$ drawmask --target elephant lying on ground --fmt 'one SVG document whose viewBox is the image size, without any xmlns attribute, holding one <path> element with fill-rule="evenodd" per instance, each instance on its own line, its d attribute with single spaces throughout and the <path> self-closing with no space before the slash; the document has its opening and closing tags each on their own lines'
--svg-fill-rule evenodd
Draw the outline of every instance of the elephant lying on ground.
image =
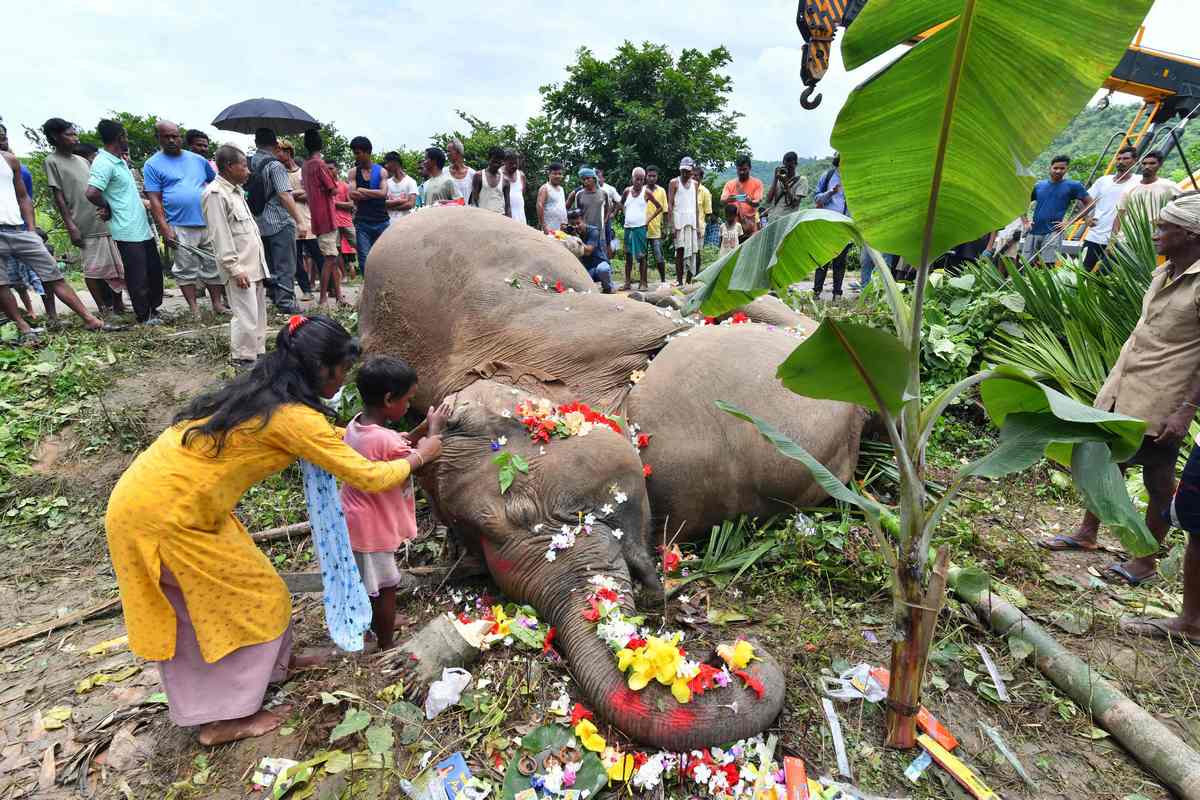
<svg viewBox="0 0 1200 800">
<path fill-rule="evenodd" d="M 762 515 L 822 501 L 826 496 L 804 467 L 779 455 L 751 426 L 717 410 L 715 400 L 726 400 L 774 424 L 846 480 L 853 472 L 866 413 L 854 405 L 796 397 L 774 379 L 775 368 L 797 346 L 800 334 L 774 326 L 751 324 L 695 326 L 668 309 L 596 291 L 583 268 L 559 243 L 499 215 L 471 208 L 432 208 L 399 220 L 374 247 L 359 311 L 365 351 L 402 357 L 421 375 L 414 403 L 418 409 L 453 394 L 456 409 L 437 470 L 422 479 L 442 519 L 471 547 L 482 553 L 495 580 L 508 595 L 531 603 L 560 633 L 563 650 L 579 683 L 600 714 L 636 739 L 676 750 L 728 741 L 763 730 L 783 707 L 783 674 L 768 655 L 751 667 L 764 686 L 763 696 L 730 687 L 679 705 L 656 683 L 637 693 L 625 687 L 608 647 L 582 617 L 592 575 L 614 578 L 628 606 L 631 576 L 651 588 L 659 585 L 652 553 L 654 543 L 705 535 L 712 525 L 739 514 Z M 535 444 L 520 417 L 518 402 L 543 398 L 555 405 L 578 401 L 625 421 L 620 435 L 600 424 L 587 435 Z M 553 533 L 610 504 L 590 532 L 548 561 L 547 550 Z M 500 450 L 521 455 L 530 466 L 502 496 L 491 442 L 508 441 Z M 649 440 L 639 452 L 630 440 L 637 429 Z M 629 499 L 620 506 L 604 500 L 617 490 Z M 738 714 L 722 711 L 736 697 Z"/>
</svg>

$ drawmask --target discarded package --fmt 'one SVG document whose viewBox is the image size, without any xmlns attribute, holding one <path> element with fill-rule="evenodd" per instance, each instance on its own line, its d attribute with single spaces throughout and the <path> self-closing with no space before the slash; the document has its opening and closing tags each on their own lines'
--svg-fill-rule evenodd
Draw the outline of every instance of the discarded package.
<svg viewBox="0 0 1200 800">
<path fill-rule="evenodd" d="M 886 798 L 866 793 L 851 785 L 833 780 L 823 775 L 820 779 L 820 784 L 825 787 L 827 800 L 912 800 L 908 797 L 898 798 Z M 833 791 L 832 795 L 828 794 Z"/>
<path fill-rule="evenodd" d="M 459 800 L 461 794 L 464 800 L 480 800 L 486 796 L 490 787 L 473 777 L 461 752 L 457 752 L 425 770 L 413 781 L 402 780 L 400 786 L 405 793 L 412 800 Z M 478 788 L 467 788 L 481 786 L 485 789 L 481 795 Z"/>
<path fill-rule="evenodd" d="M 918 783 L 921 777 L 932 763 L 932 758 L 928 751 L 923 751 L 920 755 L 911 762 L 905 770 L 904 774 L 907 779 L 914 783 Z"/>
<path fill-rule="evenodd" d="M 424 705 L 426 719 L 430 721 L 447 708 L 459 701 L 463 692 L 473 679 L 471 673 L 461 668 L 445 668 L 442 674 L 442 678 L 431 683 Z"/>
<path fill-rule="evenodd" d="M 258 764 L 252 775 L 252 782 L 258 787 L 271 789 L 271 797 L 280 797 L 294 785 L 298 782 L 299 772 L 292 769 L 301 763 L 291 759 L 272 757 L 263 757 Z M 305 781 L 309 776 L 304 776 Z"/>
<path fill-rule="evenodd" d="M 878 703 L 886 697 L 886 689 L 871 675 L 872 669 L 867 663 L 861 663 L 850 669 L 843 671 L 839 677 L 821 676 L 822 691 L 826 696 L 835 700 L 846 701 L 864 699 L 872 703 Z"/>
<path fill-rule="evenodd" d="M 918 736 L 918 741 L 930 754 L 935 761 L 953 777 L 961 785 L 978 800 L 990 800 L 997 797 L 993 790 L 986 786 L 978 776 L 963 762 L 944 748 L 929 735 L 923 734 Z"/>
<path fill-rule="evenodd" d="M 853 778 L 848 759 L 840 722 L 832 703 L 828 698 L 822 698 L 822 707 L 830 728 L 831 735 L 833 740 L 839 774 L 851 779 Z"/>
</svg>

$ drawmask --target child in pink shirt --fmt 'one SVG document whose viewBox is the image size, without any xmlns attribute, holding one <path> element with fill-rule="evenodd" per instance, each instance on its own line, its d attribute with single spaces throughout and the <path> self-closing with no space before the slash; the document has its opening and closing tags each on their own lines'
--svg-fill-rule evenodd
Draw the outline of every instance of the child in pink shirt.
<svg viewBox="0 0 1200 800">
<path fill-rule="evenodd" d="M 401 580 L 394 556 L 400 545 L 417 535 L 414 489 L 411 480 L 386 492 L 366 493 L 344 484 L 341 496 L 354 557 L 372 605 L 372 627 L 381 650 L 391 649 L 393 643 L 396 607 L 396 589 Z M 377 357 L 365 362 L 355 379 L 365 409 L 348 424 L 344 438 L 348 445 L 371 461 L 390 461 L 416 454 L 420 468 L 441 453 L 441 435 L 452 408 L 445 402 L 437 409 L 430 408 L 426 420 L 409 434 L 402 434 L 387 427 L 405 416 L 417 384 L 417 374 L 401 359 Z"/>
</svg>

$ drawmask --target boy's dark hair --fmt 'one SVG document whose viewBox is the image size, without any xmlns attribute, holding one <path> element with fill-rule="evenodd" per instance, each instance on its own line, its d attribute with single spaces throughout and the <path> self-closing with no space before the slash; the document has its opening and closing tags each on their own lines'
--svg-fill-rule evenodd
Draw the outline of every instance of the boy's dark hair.
<svg viewBox="0 0 1200 800">
<path fill-rule="evenodd" d="M 1165 154 L 1159 150 L 1151 150 L 1143 155 L 1142 158 L 1143 163 L 1148 158 L 1153 158 L 1157 160 L 1160 165 L 1165 162 Z"/>
<path fill-rule="evenodd" d="M 1137 155 L 1137 148 L 1131 145 L 1126 145 L 1118 150 L 1117 154 L 1118 156 L 1125 153 L 1132 153 L 1136 159 Z"/>
<path fill-rule="evenodd" d="M 71 123 L 64 119 L 58 117 L 47 119 L 41 128 L 48 141 L 52 146 L 56 143 L 58 136 L 73 127 Z"/>
<path fill-rule="evenodd" d="M 1059 163 L 1064 163 L 1069 164 L 1071 160 L 1069 156 L 1064 154 L 1060 154 L 1052 158 L 1051 165 Z"/>
<path fill-rule="evenodd" d="M 263 127 L 256 130 L 255 137 L 255 145 L 259 148 L 272 148 L 277 144 L 278 140 L 276 133 L 273 129 Z"/>
<path fill-rule="evenodd" d="M 736 166 L 740 167 L 743 166 L 751 166 L 752 164 L 750 157 L 746 155 L 742 155 L 737 158 L 736 162 Z"/>
<path fill-rule="evenodd" d="M 103 144 L 108 145 L 116 141 L 125 130 L 123 125 L 115 120 L 107 119 L 103 119 L 97 124 L 96 131 L 100 137 Z"/>
<path fill-rule="evenodd" d="M 404 361 L 395 357 L 378 356 L 366 361 L 359 370 L 356 379 L 356 385 L 364 405 L 368 407 L 378 407 L 383 405 L 388 395 L 399 397 L 407 393 L 417 381 L 417 373 Z"/>
<path fill-rule="evenodd" d="M 551 162 L 547 168 L 547 172 L 559 171 L 563 171 L 563 167 L 562 163 L 558 162 Z"/>
<path fill-rule="evenodd" d="M 731 213 L 736 214 L 738 211 L 738 205 L 731 203 L 724 205 L 724 210 L 727 215 Z"/>
<path fill-rule="evenodd" d="M 491 146 L 488 151 L 488 159 L 498 159 L 503 160 L 506 156 L 507 151 L 503 148 L 498 146 Z"/>
<path fill-rule="evenodd" d="M 355 136 L 350 142 L 350 146 L 352 150 L 360 150 L 368 152 L 372 152 L 372 143 L 366 136 Z"/>
<path fill-rule="evenodd" d="M 322 137 L 319 129 L 314 128 L 305 131 L 303 135 L 303 141 L 306 151 L 310 153 L 316 152 L 322 150 L 323 145 Z"/>
<path fill-rule="evenodd" d="M 438 147 L 429 147 L 424 152 L 425 158 L 436 163 L 439 168 L 444 168 L 446 161 L 446 154 Z"/>
<path fill-rule="evenodd" d="M 197 139 L 201 139 L 209 140 L 210 137 L 203 131 L 198 129 L 189 129 L 185 135 L 185 145 L 191 146 Z"/>
<path fill-rule="evenodd" d="M 395 151 L 390 151 L 385 154 L 384 163 L 395 162 L 403 168 L 403 161 L 399 153 Z"/>
<path fill-rule="evenodd" d="M 655 165 L 651 165 L 646 167 L 647 175 L 651 172 L 657 173 L 661 170 Z"/>
</svg>

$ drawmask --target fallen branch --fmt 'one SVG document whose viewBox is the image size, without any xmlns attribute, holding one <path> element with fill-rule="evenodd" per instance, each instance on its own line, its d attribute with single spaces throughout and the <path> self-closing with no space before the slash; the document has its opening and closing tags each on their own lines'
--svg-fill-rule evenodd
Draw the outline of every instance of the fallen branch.
<svg viewBox="0 0 1200 800">
<path fill-rule="evenodd" d="M 39 624 L 18 629 L 11 629 L 7 631 L 0 631 L 0 650 L 8 647 L 37 637 L 61 628 L 104 614 L 120 607 L 121 602 L 119 597 L 115 597 L 71 614 Z"/>
<path fill-rule="evenodd" d="M 311 534 L 311 523 L 307 521 L 269 529 L 258 532 L 252 534 L 252 539 L 256 542 L 270 541 L 293 536 L 307 535 Z"/>
<path fill-rule="evenodd" d="M 1017 608 L 986 588 L 978 589 L 959 582 L 962 570 L 952 567 L 949 580 L 957 595 L 971 606 L 998 636 L 1016 636 L 1033 647 L 1036 664 L 1043 674 L 1091 715 L 1096 724 L 1113 735 L 1139 762 L 1185 800 L 1200 800 L 1200 755 L 1145 710 L 1130 700 L 1085 663 L 1065 649 L 1043 628 L 1031 620 Z"/>
</svg>

